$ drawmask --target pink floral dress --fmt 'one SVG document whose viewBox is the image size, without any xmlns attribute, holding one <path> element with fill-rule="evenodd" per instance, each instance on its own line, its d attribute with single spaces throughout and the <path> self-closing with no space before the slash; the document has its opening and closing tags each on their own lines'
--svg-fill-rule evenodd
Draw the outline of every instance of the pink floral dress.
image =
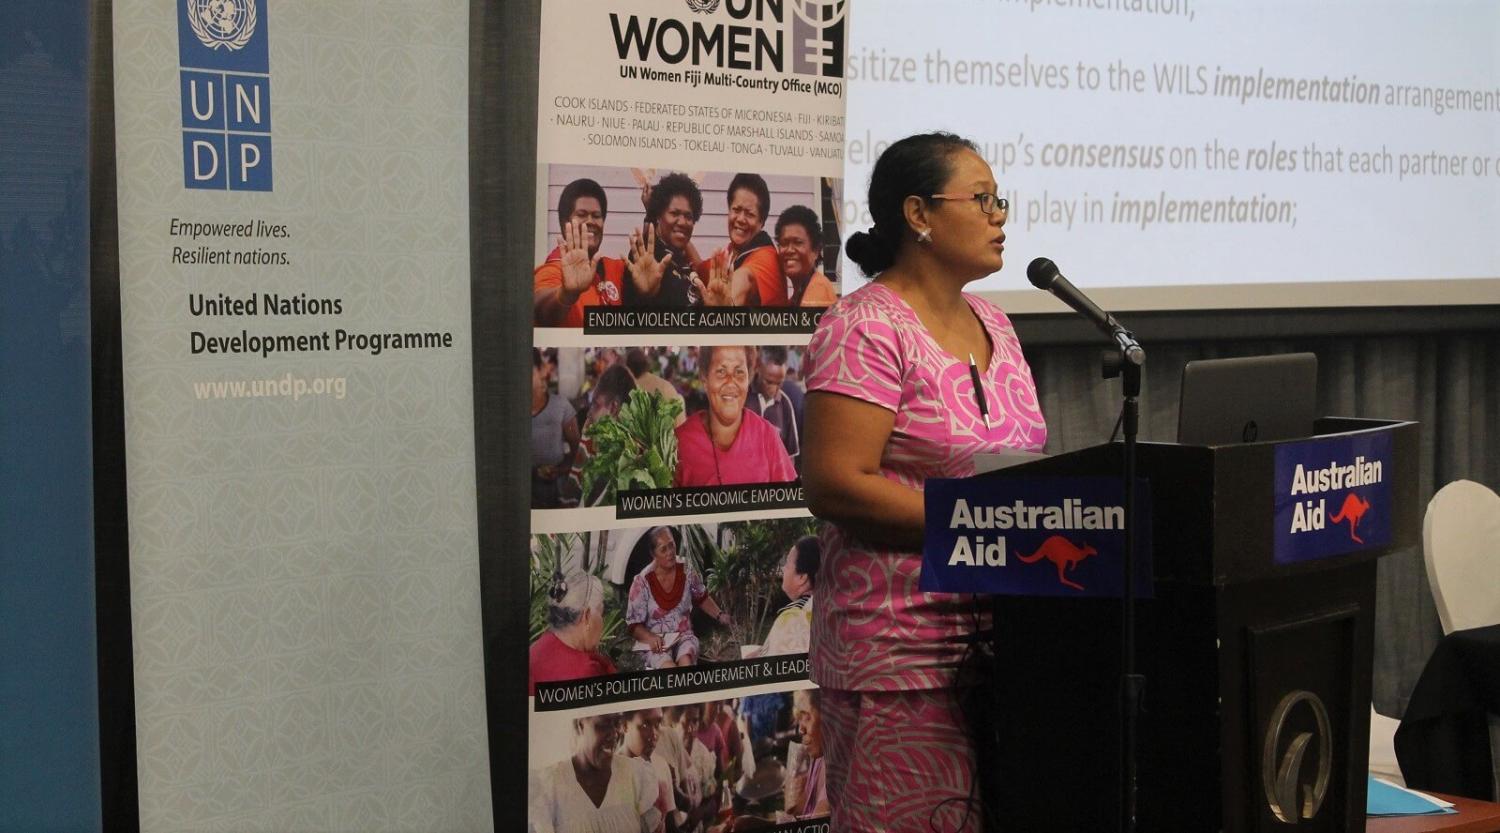
<svg viewBox="0 0 1500 833">
<path fill-rule="evenodd" d="M 964 296 L 988 333 L 993 355 L 981 378 L 990 415 L 988 428 L 978 406 L 967 358 L 951 356 L 936 344 L 908 304 L 884 285 L 872 282 L 839 301 L 824 314 L 808 349 L 807 390 L 845 395 L 892 410 L 896 420 L 881 459 L 881 475 L 919 491 L 927 478 L 972 476 L 974 455 L 1006 449 L 1040 450 L 1048 437 L 1032 377 L 1009 318 L 996 306 L 971 294 Z M 812 679 L 821 686 L 852 691 L 904 691 L 947 687 L 965 646 L 956 639 L 973 632 L 977 622 L 973 596 L 922 592 L 918 588 L 920 552 L 893 549 L 857 538 L 831 523 L 822 532 L 823 560 L 815 590 L 811 652 Z"/>
<path fill-rule="evenodd" d="M 699 642 L 692 629 L 691 614 L 695 607 L 709 594 L 701 577 L 680 563 L 676 567 L 677 576 L 672 591 L 663 591 L 654 574 L 655 566 L 649 562 L 634 578 L 629 589 L 625 618 L 627 627 L 641 624 L 653 633 L 663 636 L 672 644 L 663 652 L 644 652 L 647 668 L 659 668 L 665 659 L 679 659 L 689 654 L 698 656 Z M 669 637 L 676 635 L 675 642 Z"/>
</svg>

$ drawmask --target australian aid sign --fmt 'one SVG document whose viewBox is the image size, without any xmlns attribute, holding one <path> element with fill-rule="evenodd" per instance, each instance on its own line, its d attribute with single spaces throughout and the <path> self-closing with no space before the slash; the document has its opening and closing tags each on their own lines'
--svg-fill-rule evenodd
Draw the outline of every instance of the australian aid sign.
<svg viewBox="0 0 1500 833">
<path fill-rule="evenodd" d="M 1279 564 L 1307 561 L 1386 546 L 1390 543 L 1392 439 L 1389 432 L 1379 431 L 1364 434 L 1344 435 L 1280 445 L 1276 448 L 1274 560 Z"/>
<path fill-rule="evenodd" d="M 1064 477 L 1007 478 L 930 479 L 925 485 L 926 525 L 920 588 L 925 591 L 1041 596 L 1119 596 L 1123 594 L 1126 533 L 1123 484 L 1116 478 Z M 1137 488 L 1138 543 L 1136 577 L 1137 594 L 1148 596 L 1151 584 L 1149 490 L 1144 480 Z"/>
</svg>

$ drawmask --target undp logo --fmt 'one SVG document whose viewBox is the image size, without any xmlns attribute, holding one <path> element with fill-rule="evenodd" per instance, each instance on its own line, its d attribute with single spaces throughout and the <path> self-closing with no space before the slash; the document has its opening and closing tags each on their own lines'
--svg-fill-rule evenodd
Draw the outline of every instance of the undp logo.
<svg viewBox="0 0 1500 833">
<path fill-rule="evenodd" d="M 179 65 L 183 67 L 241 73 L 269 74 L 268 47 L 268 9 L 265 0 L 178 0 Z"/>
<path fill-rule="evenodd" d="M 189 0 L 188 18 L 194 33 L 204 45 L 212 49 L 225 48 L 230 51 L 241 49 L 248 43 L 254 33 L 258 17 L 256 4 L 251 0 Z"/>
<path fill-rule="evenodd" d="M 254 191 L 272 191 L 271 102 L 268 51 L 268 19 L 264 0 L 178 0 L 178 25 L 183 144 L 184 186 L 191 189 Z"/>
</svg>

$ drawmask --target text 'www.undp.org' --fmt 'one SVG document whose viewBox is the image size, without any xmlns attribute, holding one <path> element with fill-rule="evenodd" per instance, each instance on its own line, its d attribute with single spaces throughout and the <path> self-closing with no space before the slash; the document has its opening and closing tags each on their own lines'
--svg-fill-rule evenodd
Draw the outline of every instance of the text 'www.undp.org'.
<svg viewBox="0 0 1500 833">
<path fill-rule="evenodd" d="M 345 377 L 302 378 L 289 373 L 284 376 L 272 378 L 192 382 L 195 398 L 199 400 L 215 400 L 269 398 L 288 398 L 296 401 L 306 396 L 331 396 L 339 401 L 345 398 L 347 387 Z"/>
</svg>

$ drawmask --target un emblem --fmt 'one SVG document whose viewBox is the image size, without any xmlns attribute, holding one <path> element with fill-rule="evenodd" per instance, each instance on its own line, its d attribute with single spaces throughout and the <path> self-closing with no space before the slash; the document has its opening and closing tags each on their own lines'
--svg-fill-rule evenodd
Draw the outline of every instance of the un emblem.
<svg viewBox="0 0 1500 833">
<path fill-rule="evenodd" d="M 722 0 L 687 0 L 688 7 L 695 13 L 711 13 L 716 10 Z"/>
<path fill-rule="evenodd" d="M 1312 692 L 1300 690 L 1286 694 L 1274 709 L 1263 743 L 1261 766 L 1262 786 L 1267 805 L 1278 821 L 1294 825 L 1303 819 L 1312 819 L 1318 814 L 1328 790 L 1332 766 L 1332 734 L 1329 715 L 1325 704 Z M 1292 709 L 1303 704 L 1311 711 L 1316 726 L 1316 738 L 1312 732 L 1299 732 L 1283 747 L 1283 737 Z M 1317 740 L 1315 773 L 1311 782 L 1302 781 L 1302 764 L 1309 745 Z"/>
<path fill-rule="evenodd" d="M 228 52 L 242 49 L 253 36 L 257 22 L 256 0 L 185 0 L 187 7 L 187 17 L 193 32 L 203 45 L 215 50 L 224 47 Z"/>
<path fill-rule="evenodd" d="M 844 19 L 847 13 L 847 0 L 838 0 L 834 3 L 827 0 L 788 0 L 798 18 L 810 25 L 819 28 L 832 25 Z"/>
</svg>

